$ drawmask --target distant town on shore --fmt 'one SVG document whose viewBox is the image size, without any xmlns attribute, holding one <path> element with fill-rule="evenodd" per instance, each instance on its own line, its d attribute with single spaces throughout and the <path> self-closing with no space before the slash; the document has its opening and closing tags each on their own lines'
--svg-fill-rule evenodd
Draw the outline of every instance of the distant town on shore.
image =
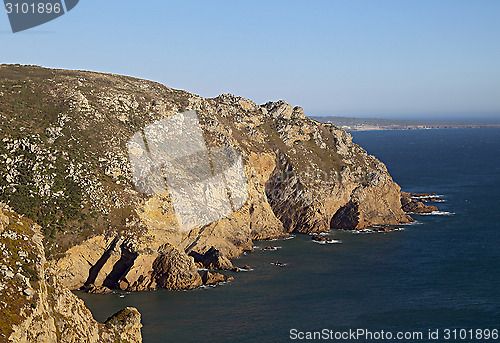
<svg viewBox="0 0 500 343">
<path fill-rule="evenodd" d="M 449 122 L 406 120 L 399 120 L 375 118 L 357 118 L 334 116 L 314 116 L 310 118 L 322 123 L 330 123 L 347 131 L 385 130 L 403 130 L 426 129 L 451 128 L 468 128 L 491 127 L 500 127 L 500 123 L 458 122 Z"/>
</svg>

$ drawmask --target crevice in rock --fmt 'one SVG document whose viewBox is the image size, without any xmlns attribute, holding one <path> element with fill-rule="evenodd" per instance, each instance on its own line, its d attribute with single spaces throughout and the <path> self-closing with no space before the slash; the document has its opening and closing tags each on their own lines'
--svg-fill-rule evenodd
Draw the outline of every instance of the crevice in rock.
<svg viewBox="0 0 500 343">
<path fill-rule="evenodd" d="M 97 262 L 90 268 L 89 272 L 89 276 L 87 280 L 84 284 L 84 288 L 90 285 L 95 283 L 95 281 L 101 270 L 105 264 L 109 259 L 110 258 L 112 253 L 116 248 L 120 241 L 120 237 L 116 236 L 110 244 L 108 248 Z"/>
<path fill-rule="evenodd" d="M 112 270 L 107 276 L 102 285 L 112 289 L 120 288 L 120 282 L 125 275 L 126 275 L 133 265 L 138 255 L 136 252 L 132 252 L 125 246 L 125 242 L 121 246 L 121 257 L 119 261 L 114 265 Z"/>
</svg>

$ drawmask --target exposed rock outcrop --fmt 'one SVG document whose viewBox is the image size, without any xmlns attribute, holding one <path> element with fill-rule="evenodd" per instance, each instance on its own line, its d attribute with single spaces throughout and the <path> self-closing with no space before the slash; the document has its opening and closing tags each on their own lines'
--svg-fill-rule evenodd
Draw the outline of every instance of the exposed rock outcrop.
<svg viewBox="0 0 500 343">
<path fill-rule="evenodd" d="M 220 273 L 205 271 L 203 274 L 202 279 L 204 284 L 207 285 L 216 285 L 223 282 L 227 282 L 232 280 L 234 279 L 232 276 L 228 275 L 224 275 Z"/>
<path fill-rule="evenodd" d="M 318 242 L 328 242 L 332 239 L 326 236 L 314 235 L 311 238 L 311 240 Z"/>
<path fill-rule="evenodd" d="M 195 262 L 201 267 L 214 270 L 231 270 L 234 268 L 231 262 L 216 249 L 212 247 L 203 254 L 201 254 L 195 251 L 190 252 L 189 255 L 193 257 Z"/>
<path fill-rule="evenodd" d="M 435 194 L 416 194 L 401 192 L 401 198 L 402 208 L 404 212 L 409 213 L 415 213 L 419 214 L 426 213 L 431 213 L 438 210 L 437 206 L 427 205 L 422 202 L 417 200 L 430 201 L 437 201 L 437 198 Z"/>
<path fill-rule="evenodd" d="M 161 254 L 153 263 L 154 276 L 157 284 L 160 287 L 172 290 L 188 289 L 197 287 L 201 285 L 202 281 L 192 257 L 187 256 L 185 253 L 180 251 L 175 247 L 167 243 L 161 250 Z"/>
<path fill-rule="evenodd" d="M 141 316 L 135 308 L 126 308 L 110 318 L 105 324 L 100 324 L 95 321 L 83 302 L 60 283 L 53 270 L 47 268 L 40 228 L 30 220 L 18 215 L 5 205 L 0 204 L 0 246 L 4 257 L 0 262 L 0 269 L 2 276 L 0 283 L 0 342 L 24 342 L 71 343 L 90 342 L 88 343 L 142 342 L 141 333 Z"/>
<path fill-rule="evenodd" d="M 140 330 L 142 326 L 140 313 L 135 308 L 131 307 L 126 307 L 107 319 L 104 324 L 105 327 L 112 332 L 116 336 L 115 341 L 122 342 L 141 342 L 142 338 L 140 334 Z"/>
<path fill-rule="evenodd" d="M 0 112 L 2 119 L 0 150 L 0 199 L 10 204 L 16 211 L 43 225 L 49 261 L 65 286 L 75 290 L 81 287 L 97 291 L 116 287 L 124 290 L 185 289 L 200 286 L 202 282 L 194 261 L 186 252 L 206 253 L 213 246 L 219 253 L 218 261 L 212 267 L 223 269 L 230 265 L 227 261 L 253 248 L 252 240 L 282 237 L 291 232 L 323 232 L 332 228 L 361 229 L 374 225 L 393 225 L 410 221 L 401 208 L 400 188 L 393 180 L 382 163 L 352 142 L 352 137 L 342 129 L 306 118 L 302 108 L 291 106 L 282 100 L 259 105 L 247 99 L 229 94 L 207 99 L 145 80 L 99 73 L 1 65 L 0 70 L 2 89 Z M 169 192 L 145 196 L 134 187 L 127 145 L 132 136 L 152 124 L 187 110 L 196 110 L 207 148 L 230 147 L 241 154 L 247 183 L 248 199 L 242 206 L 226 217 L 188 232 L 181 232 Z"/>
<path fill-rule="evenodd" d="M 93 284 L 86 284 L 80 288 L 82 290 L 88 293 L 95 294 L 108 294 L 113 292 L 112 290 L 105 286 L 96 286 Z"/>
</svg>

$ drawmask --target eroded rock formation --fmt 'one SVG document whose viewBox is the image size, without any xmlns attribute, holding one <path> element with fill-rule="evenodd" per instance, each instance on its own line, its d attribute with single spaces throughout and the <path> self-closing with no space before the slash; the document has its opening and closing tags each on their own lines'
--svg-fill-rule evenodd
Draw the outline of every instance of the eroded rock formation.
<svg viewBox="0 0 500 343">
<path fill-rule="evenodd" d="M 204 283 L 196 268 L 195 259 L 214 248 L 218 251 L 218 261 L 208 267 L 228 270 L 229 260 L 253 248 L 253 240 L 283 237 L 292 232 L 315 233 L 327 231 L 331 228 L 361 229 L 374 225 L 396 225 L 410 220 L 401 208 L 400 188 L 393 180 L 382 163 L 352 142 L 352 137 L 342 129 L 306 118 L 302 108 L 292 106 L 281 100 L 259 105 L 247 99 L 229 94 L 207 99 L 145 80 L 99 73 L 1 65 L 0 70 L 2 93 L 0 112 L 2 121 L 0 149 L 1 199 L 14 207 L 16 211 L 41 224 L 44 229 L 47 255 L 62 284 L 71 289 L 83 287 L 89 291 L 104 292 L 111 288 L 127 290 L 153 290 L 159 287 L 171 289 L 190 289 Z M 230 147 L 241 154 L 247 183 L 248 199 L 243 206 L 224 218 L 186 232 L 180 231 L 169 194 L 144 195 L 134 187 L 127 150 L 127 141 L 150 124 L 187 110 L 196 110 L 207 148 Z"/>
<path fill-rule="evenodd" d="M 0 245 L 3 255 L 0 264 L 1 279 L 0 284 L 0 342 L 24 343 L 35 342 L 54 343 L 58 342 L 71 343 L 90 342 L 94 343 L 141 342 L 141 316 L 135 308 L 127 308 L 110 317 L 104 325 L 96 322 L 82 301 L 60 283 L 53 269 L 47 267 L 40 228 L 30 220 L 18 215 L 5 205 L 0 203 Z"/>
<path fill-rule="evenodd" d="M 434 194 L 411 194 L 413 193 L 402 192 L 401 197 L 402 209 L 407 213 L 413 213 L 420 214 L 431 213 L 439 209 L 435 206 L 425 204 L 421 201 L 437 201 L 441 200 Z"/>
</svg>

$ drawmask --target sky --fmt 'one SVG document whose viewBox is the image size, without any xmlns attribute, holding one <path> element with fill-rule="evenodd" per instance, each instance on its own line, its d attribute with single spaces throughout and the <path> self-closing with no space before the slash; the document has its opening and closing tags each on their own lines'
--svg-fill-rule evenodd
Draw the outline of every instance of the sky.
<svg viewBox="0 0 500 343">
<path fill-rule="evenodd" d="M 128 75 L 152 80 L 206 97 L 227 93 L 239 95 L 259 103 L 282 99 L 295 106 L 302 106 L 307 115 L 336 115 L 340 116 L 427 119 L 500 120 L 500 0 L 285 0 L 177 1 L 81 0 L 75 8 L 63 16 L 33 29 L 12 34 L 6 12 L 0 12 L 0 63 L 34 64 L 52 68 L 88 70 Z"/>
</svg>

